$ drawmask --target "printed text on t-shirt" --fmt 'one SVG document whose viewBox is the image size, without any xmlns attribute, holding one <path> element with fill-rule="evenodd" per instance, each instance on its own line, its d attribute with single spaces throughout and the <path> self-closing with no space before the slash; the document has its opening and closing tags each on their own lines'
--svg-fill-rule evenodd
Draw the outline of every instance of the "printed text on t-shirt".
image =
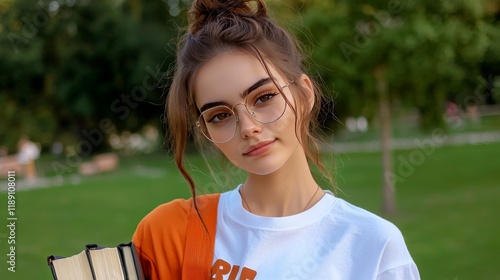
<svg viewBox="0 0 500 280">
<path fill-rule="evenodd" d="M 237 265 L 232 265 L 221 259 L 217 259 L 211 269 L 212 279 L 217 280 L 254 280 L 257 274 L 257 272 L 253 270 L 246 267 L 241 267 Z M 239 275 L 239 278 L 236 277 Z"/>
</svg>

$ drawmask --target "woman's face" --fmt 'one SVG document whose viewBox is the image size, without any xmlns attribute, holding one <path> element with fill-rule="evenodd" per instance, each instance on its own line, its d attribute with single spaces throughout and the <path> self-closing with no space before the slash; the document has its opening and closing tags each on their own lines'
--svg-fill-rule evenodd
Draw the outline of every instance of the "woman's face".
<svg viewBox="0 0 500 280">
<path fill-rule="evenodd" d="M 260 62 L 255 56 L 242 52 L 226 52 L 216 57 L 200 68 L 195 81 L 195 99 L 198 109 L 203 112 L 210 112 L 210 114 L 204 114 L 206 123 L 215 129 L 221 128 L 229 123 L 228 110 L 216 111 L 209 111 L 213 106 L 222 104 L 230 108 L 234 106 L 233 110 L 238 118 L 237 122 L 233 121 L 236 126 L 235 134 L 229 141 L 222 143 L 214 143 L 232 163 L 250 173 L 261 175 L 271 174 L 283 166 L 292 156 L 300 145 L 295 133 L 295 116 L 287 104 L 282 116 L 272 123 L 263 123 L 256 121 L 243 105 L 233 105 L 245 102 L 245 96 L 257 97 L 246 103 L 259 111 L 261 105 L 266 106 L 265 102 L 278 102 L 279 92 Z M 270 71 L 281 87 L 287 85 L 290 81 L 286 80 L 268 63 Z M 289 87 L 284 87 L 283 91 L 288 99 L 293 102 Z M 256 110 L 256 116 L 263 116 Z"/>
</svg>

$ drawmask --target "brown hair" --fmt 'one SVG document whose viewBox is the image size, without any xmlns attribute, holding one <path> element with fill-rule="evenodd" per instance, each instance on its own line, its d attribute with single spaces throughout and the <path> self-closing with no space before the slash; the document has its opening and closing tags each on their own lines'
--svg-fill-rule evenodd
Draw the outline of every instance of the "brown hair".
<svg viewBox="0 0 500 280">
<path fill-rule="evenodd" d="M 268 18 L 266 5 L 263 0 L 234 0 L 230 1 L 202 0 L 195 0 L 188 14 L 189 24 L 188 31 L 181 39 L 178 45 L 175 71 L 168 95 L 166 110 L 168 123 L 169 137 L 177 167 L 189 184 L 193 197 L 197 196 L 194 180 L 187 171 L 184 164 L 184 155 L 190 134 L 198 135 L 197 140 L 204 139 L 197 130 L 193 132 L 194 124 L 200 113 L 195 105 L 193 84 L 197 71 L 208 61 L 222 53 L 229 51 L 240 51 L 247 52 L 258 58 L 270 76 L 270 72 L 266 62 L 270 63 L 289 81 L 298 81 L 303 73 L 303 58 L 296 40 L 287 32 Z M 318 142 L 316 137 L 312 133 L 317 125 L 317 118 L 319 113 L 322 96 L 316 86 L 314 90 L 315 103 L 312 109 L 308 106 L 308 98 L 305 87 L 297 82 L 290 86 L 296 106 L 290 106 L 296 117 L 296 134 L 305 151 L 308 160 L 317 165 L 324 175 L 329 174 L 320 161 Z"/>
</svg>

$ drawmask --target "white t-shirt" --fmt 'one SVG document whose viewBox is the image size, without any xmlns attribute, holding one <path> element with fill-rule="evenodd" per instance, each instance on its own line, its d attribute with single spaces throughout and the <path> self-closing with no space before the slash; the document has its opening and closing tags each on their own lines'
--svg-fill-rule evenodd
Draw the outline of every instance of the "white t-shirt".
<svg viewBox="0 0 500 280">
<path fill-rule="evenodd" d="M 401 233 L 397 227 L 390 222 L 330 194 L 324 195 L 322 199 L 311 208 L 301 213 L 285 217 L 265 217 L 254 215 L 243 208 L 238 189 L 221 194 L 218 210 L 217 230 L 214 253 L 213 279 L 226 280 L 258 280 L 282 279 L 293 280 L 352 279 L 356 280 L 373 279 L 420 279 L 417 268 L 408 251 Z"/>
<path fill-rule="evenodd" d="M 27 164 L 29 161 L 38 159 L 39 155 L 40 155 L 40 151 L 38 147 L 35 143 L 31 142 L 27 141 L 29 142 L 24 143 L 21 148 L 18 154 L 18 159 L 21 164 Z"/>
</svg>

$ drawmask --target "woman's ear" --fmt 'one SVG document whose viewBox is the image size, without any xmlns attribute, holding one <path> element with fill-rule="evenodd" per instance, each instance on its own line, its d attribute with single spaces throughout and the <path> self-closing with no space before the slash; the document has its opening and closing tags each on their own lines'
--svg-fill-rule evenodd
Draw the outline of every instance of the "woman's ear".
<svg viewBox="0 0 500 280">
<path fill-rule="evenodd" d="M 302 74 L 299 79 L 299 84 L 305 89 L 304 93 L 306 94 L 306 99 L 309 105 L 309 109 L 312 110 L 314 106 L 315 102 L 314 86 L 312 82 L 309 77 L 305 74 Z"/>
</svg>

